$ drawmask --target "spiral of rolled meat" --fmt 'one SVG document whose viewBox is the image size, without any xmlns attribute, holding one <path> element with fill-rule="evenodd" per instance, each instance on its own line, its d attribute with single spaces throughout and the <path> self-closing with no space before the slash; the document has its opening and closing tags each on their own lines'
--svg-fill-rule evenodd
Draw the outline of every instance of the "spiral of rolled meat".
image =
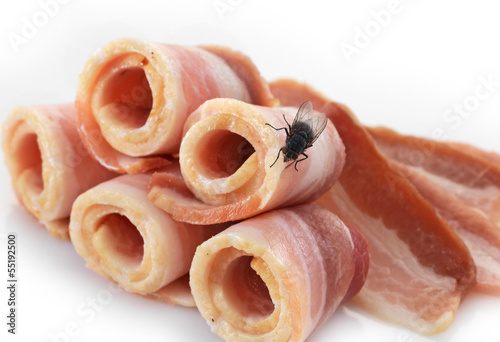
<svg viewBox="0 0 500 342">
<path fill-rule="evenodd" d="M 45 226 L 52 235 L 65 239 L 69 238 L 68 226 L 71 207 L 77 196 L 91 187 L 116 175 L 103 167 L 91 158 L 80 141 L 77 133 L 75 108 L 71 103 L 61 105 L 46 105 L 17 107 L 8 116 L 3 125 L 2 140 L 2 146 L 6 165 L 11 176 L 13 187 L 20 202 L 26 209 L 30 213 Z"/>
<path fill-rule="evenodd" d="M 94 54 L 87 63 L 80 77 L 76 101 L 80 134 L 88 149 L 100 163 L 112 170 L 122 173 L 139 173 L 170 164 L 166 154 L 178 153 L 185 118 L 206 100 L 219 97 L 234 98 L 263 105 L 274 104 L 267 85 L 256 68 L 246 56 L 227 48 L 210 46 L 202 48 L 163 44 L 137 39 L 119 39 L 108 44 Z"/>
<path fill-rule="evenodd" d="M 154 206 L 147 198 L 147 190 L 151 175 L 142 174 L 140 175 L 123 175 L 107 182 L 102 183 L 79 196 L 75 202 L 72 210 L 70 228 L 71 239 L 78 254 L 83 257 L 88 267 L 94 270 L 101 275 L 116 282 L 127 291 L 148 296 L 168 302 L 189 306 L 194 305 L 188 286 L 188 278 L 183 276 L 188 272 L 196 247 L 205 240 L 226 227 L 222 226 L 195 226 L 173 220 L 170 215 Z"/>
<path fill-rule="evenodd" d="M 190 272 L 192 292 L 200 312 L 215 333 L 229 341 L 303 341 L 331 317 L 342 300 L 356 294 L 364 282 L 369 262 L 365 242 L 359 234 L 348 229 L 336 215 L 318 206 L 310 205 L 301 205 L 268 212 L 234 225 L 203 243 L 196 252 Z"/>
<path fill-rule="evenodd" d="M 173 215 L 177 220 L 199 224 L 209 224 L 237 220 L 253 216 L 261 212 L 284 206 L 309 202 L 317 198 L 331 187 L 341 172 L 344 162 L 344 147 L 333 125 L 330 121 L 321 135 L 307 151 L 308 158 L 297 164 L 297 168 L 283 161 L 283 154 L 277 159 L 280 149 L 286 144 L 286 134 L 284 130 L 277 131 L 265 124 L 268 123 L 276 128 L 286 126 L 285 118 L 290 124 L 294 118 L 298 108 L 270 108 L 253 105 L 232 99 L 214 99 L 206 102 L 189 117 L 184 128 L 184 136 L 179 154 L 182 179 L 167 172 L 156 173 L 152 178 L 149 196 L 155 204 Z"/>
</svg>

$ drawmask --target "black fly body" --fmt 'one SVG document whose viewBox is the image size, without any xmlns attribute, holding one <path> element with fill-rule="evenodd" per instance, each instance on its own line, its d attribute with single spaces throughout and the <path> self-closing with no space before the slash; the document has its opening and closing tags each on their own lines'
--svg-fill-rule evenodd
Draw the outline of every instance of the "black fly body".
<svg viewBox="0 0 500 342">
<path fill-rule="evenodd" d="M 275 128 L 267 122 L 266 124 L 277 131 L 285 129 L 286 135 L 286 142 L 285 146 L 281 147 L 275 160 L 270 167 L 271 167 L 276 163 L 279 158 L 280 152 L 283 152 L 284 162 L 295 161 L 295 163 L 290 163 L 285 169 L 294 164 L 296 171 L 298 171 L 297 166 L 298 162 L 302 161 L 308 158 L 308 155 L 304 153 L 307 148 L 311 147 L 326 127 L 328 120 L 327 116 L 323 113 L 314 112 L 310 101 L 306 101 L 300 106 L 291 126 L 287 121 L 283 113 L 283 117 L 288 127 Z M 305 156 L 300 159 L 297 158 L 301 155 Z"/>
</svg>

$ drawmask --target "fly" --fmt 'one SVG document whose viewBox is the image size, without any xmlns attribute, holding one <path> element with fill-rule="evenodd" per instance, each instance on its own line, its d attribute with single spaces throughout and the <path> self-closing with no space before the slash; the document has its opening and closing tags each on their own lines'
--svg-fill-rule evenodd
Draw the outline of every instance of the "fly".
<svg viewBox="0 0 500 342">
<path fill-rule="evenodd" d="M 306 101 L 300 106 L 291 126 L 287 121 L 283 113 L 283 117 L 288 127 L 275 128 L 267 122 L 266 124 L 277 131 L 285 129 L 286 135 L 286 142 L 285 146 L 281 147 L 275 160 L 270 167 L 272 167 L 278 160 L 281 152 L 283 152 L 284 162 L 295 161 L 295 163 L 290 163 L 285 169 L 293 164 L 297 172 L 297 163 L 308 158 L 308 155 L 304 153 L 307 148 L 311 147 L 326 127 L 328 120 L 326 114 L 313 111 L 312 103 L 310 101 Z M 303 158 L 299 159 L 300 154 L 304 156 Z"/>
</svg>

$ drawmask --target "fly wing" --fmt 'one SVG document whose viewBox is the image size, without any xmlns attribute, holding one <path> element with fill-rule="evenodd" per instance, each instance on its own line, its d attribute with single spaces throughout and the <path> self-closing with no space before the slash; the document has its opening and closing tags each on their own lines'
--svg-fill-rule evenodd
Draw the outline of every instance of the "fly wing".
<svg viewBox="0 0 500 342">
<path fill-rule="evenodd" d="M 313 107 L 311 102 L 310 101 L 306 101 L 300 106 L 292 124 L 292 129 L 298 121 L 299 122 L 306 122 L 310 116 L 313 112 Z"/>
<path fill-rule="evenodd" d="M 312 117 L 311 120 L 312 124 L 311 125 L 313 132 L 313 139 L 309 142 L 308 143 L 307 147 L 310 147 L 317 139 L 323 131 L 325 128 L 328 122 L 328 118 L 325 113 L 318 113 Z"/>
<path fill-rule="evenodd" d="M 301 125 L 297 125 L 298 121 L 306 124 L 311 128 L 312 134 L 308 135 L 307 147 L 310 147 L 314 143 L 325 128 L 327 124 L 328 120 L 326 114 L 313 111 L 312 103 L 310 101 L 306 101 L 300 106 L 293 122 L 291 131 L 290 135 L 296 134 L 297 129 L 304 127 Z"/>
</svg>

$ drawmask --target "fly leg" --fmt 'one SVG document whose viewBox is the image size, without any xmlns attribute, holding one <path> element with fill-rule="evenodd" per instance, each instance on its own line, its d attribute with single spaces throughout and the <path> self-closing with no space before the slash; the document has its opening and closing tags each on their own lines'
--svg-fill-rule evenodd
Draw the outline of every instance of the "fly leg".
<svg viewBox="0 0 500 342">
<path fill-rule="evenodd" d="M 301 159 L 297 160 L 296 161 L 294 165 L 295 165 L 296 172 L 297 170 L 298 172 L 297 166 L 298 162 L 302 161 L 308 158 L 308 155 L 304 153 L 302 153 L 305 157 Z"/>
<path fill-rule="evenodd" d="M 271 167 L 276 163 L 279 158 L 280 154 L 281 153 L 283 148 L 280 148 L 279 153 L 278 151 L 278 155 L 275 160 L 271 165 L 270 167 Z"/>
<path fill-rule="evenodd" d="M 288 126 L 290 133 L 292 130 L 291 126 L 286 119 L 285 115 L 283 113 L 283 117 L 285 121 Z M 287 137 L 288 135 L 288 130 L 287 132 Z"/>
<path fill-rule="evenodd" d="M 268 123 L 265 124 L 269 126 L 272 128 L 277 131 L 282 130 L 284 129 L 286 132 L 287 136 L 289 136 L 289 132 L 286 127 L 276 128 Z M 289 124 L 288 126 L 290 127 Z"/>
</svg>

